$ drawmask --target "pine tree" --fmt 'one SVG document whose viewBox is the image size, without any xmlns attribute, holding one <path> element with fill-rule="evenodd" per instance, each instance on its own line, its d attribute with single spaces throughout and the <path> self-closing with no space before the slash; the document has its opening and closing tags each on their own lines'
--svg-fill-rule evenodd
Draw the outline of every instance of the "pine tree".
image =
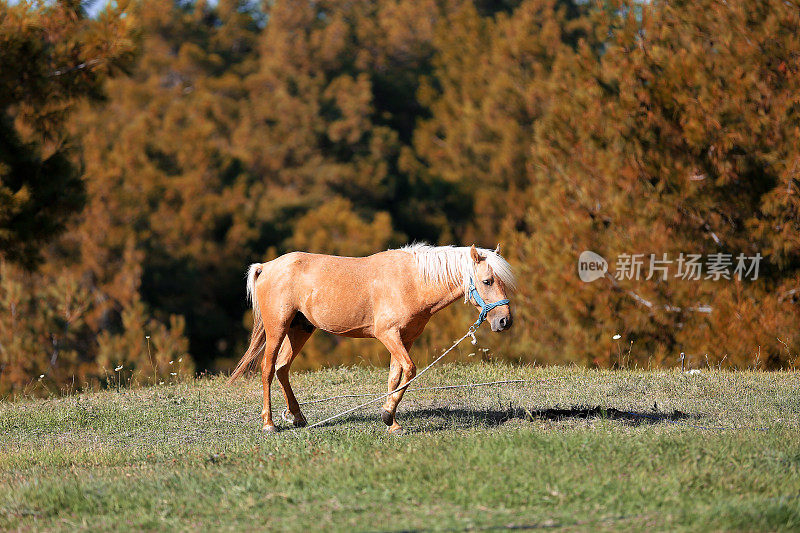
<svg viewBox="0 0 800 533">
<path fill-rule="evenodd" d="M 41 259 L 41 249 L 64 228 L 68 220 L 85 205 L 86 197 L 79 166 L 73 160 L 70 140 L 65 131 L 65 125 L 76 103 L 83 98 L 97 98 L 101 95 L 103 80 L 110 74 L 129 64 L 134 50 L 130 22 L 123 17 L 124 6 L 108 10 L 97 20 L 88 20 L 79 1 L 62 0 L 54 3 L 0 3 L 0 111 L 0 253 L 6 259 L 31 267 Z"/>
</svg>

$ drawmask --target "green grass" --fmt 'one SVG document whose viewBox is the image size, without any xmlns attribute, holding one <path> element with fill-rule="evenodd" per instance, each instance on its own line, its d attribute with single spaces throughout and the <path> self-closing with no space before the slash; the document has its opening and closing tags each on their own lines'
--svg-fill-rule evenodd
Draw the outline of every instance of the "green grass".
<svg viewBox="0 0 800 533">
<path fill-rule="evenodd" d="M 529 527 L 592 530 L 799 530 L 800 521 L 800 373 L 708 372 L 690 376 L 679 372 L 591 371 L 574 368 L 528 368 L 481 363 L 433 368 L 418 386 L 510 379 L 530 379 L 536 383 L 460 390 L 408 392 L 398 414 L 407 432 L 401 438 L 387 436 L 374 406 L 317 430 L 287 430 L 267 437 L 259 432 L 260 392 L 257 378 L 228 387 L 219 377 L 153 387 L 0 404 L 0 529 L 155 529 L 385 530 Z M 387 370 L 347 368 L 294 375 L 293 382 L 301 401 L 352 391 L 383 392 Z M 359 398 L 309 406 L 304 411 L 311 422 L 358 403 Z M 284 404 L 278 390 L 274 390 L 277 415 Z"/>
</svg>

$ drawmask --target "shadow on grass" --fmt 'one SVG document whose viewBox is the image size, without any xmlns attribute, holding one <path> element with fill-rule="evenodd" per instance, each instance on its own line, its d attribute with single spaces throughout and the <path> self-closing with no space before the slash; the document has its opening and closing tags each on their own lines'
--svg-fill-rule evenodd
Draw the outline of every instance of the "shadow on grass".
<svg viewBox="0 0 800 533">
<path fill-rule="evenodd" d="M 699 418 L 699 415 L 690 415 L 676 410 L 670 413 L 655 411 L 623 411 L 613 408 L 577 406 L 566 408 L 529 409 L 515 406 L 496 409 L 478 408 L 474 409 L 449 407 L 448 406 L 422 408 L 399 413 L 398 421 L 413 432 L 441 431 L 450 429 L 487 428 L 497 427 L 515 420 L 524 422 L 545 421 L 561 422 L 565 421 L 610 420 L 618 421 L 631 426 L 653 425 L 667 423 L 674 423 Z M 330 427 L 353 422 L 373 422 L 380 419 L 379 415 L 355 414 L 331 422 L 326 426 Z"/>
</svg>

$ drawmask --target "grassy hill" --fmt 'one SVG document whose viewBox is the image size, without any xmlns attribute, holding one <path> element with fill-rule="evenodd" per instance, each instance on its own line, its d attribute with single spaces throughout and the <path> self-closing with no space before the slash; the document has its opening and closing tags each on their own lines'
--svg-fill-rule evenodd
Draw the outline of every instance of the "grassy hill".
<svg viewBox="0 0 800 533">
<path fill-rule="evenodd" d="M 267 437 L 259 432 L 260 384 L 256 378 L 229 387 L 219 378 L 0 404 L 0 528 L 9 529 L 297 529 L 370 530 L 546 528 L 652 530 L 796 530 L 800 528 L 800 384 L 799 373 L 594 371 L 572 368 L 535 368 L 479 363 L 472 365 L 445 365 L 426 374 L 418 387 L 519 378 L 529 383 L 467 389 L 409 391 L 399 413 L 407 434 L 389 438 L 375 408 L 355 413 L 317 430 L 287 430 Z M 300 401 L 353 392 L 383 392 L 386 375 L 385 369 L 341 368 L 293 376 Z M 358 403 L 359 397 L 306 406 L 305 414 L 311 422 Z M 279 390 L 275 390 L 277 410 L 284 405 Z"/>
</svg>

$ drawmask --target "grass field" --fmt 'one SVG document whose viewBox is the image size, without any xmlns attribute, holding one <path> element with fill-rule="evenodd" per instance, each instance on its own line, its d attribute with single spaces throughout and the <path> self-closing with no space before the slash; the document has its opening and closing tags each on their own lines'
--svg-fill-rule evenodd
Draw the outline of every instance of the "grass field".
<svg viewBox="0 0 800 533">
<path fill-rule="evenodd" d="M 259 432 L 260 393 L 258 380 L 246 380 L 229 388 L 221 378 L 0 404 L 0 527 L 7 529 L 184 529 L 355 530 L 364 531 L 445 529 L 560 528 L 578 530 L 800 530 L 800 377 L 799 373 L 591 371 L 574 368 L 536 368 L 479 363 L 472 365 L 446 365 L 426 373 L 419 386 L 525 378 L 533 383 L 466 389 L 408 392 L 398 414 L 407 432 L 403 437 L 387 437 L 375 406 L 315 430 L 288 430 L 265 436 Z M 295 375 L 293 379 L 300 401 L 349 392 L 383 392 L 386 369 L 335 369 Z M 360 399 L 307 406 L 304 412 L 311 422 L 358 403 Z M 278 390 L 274 391 L 278 409 L 284 405 Z"/>
</svg>

